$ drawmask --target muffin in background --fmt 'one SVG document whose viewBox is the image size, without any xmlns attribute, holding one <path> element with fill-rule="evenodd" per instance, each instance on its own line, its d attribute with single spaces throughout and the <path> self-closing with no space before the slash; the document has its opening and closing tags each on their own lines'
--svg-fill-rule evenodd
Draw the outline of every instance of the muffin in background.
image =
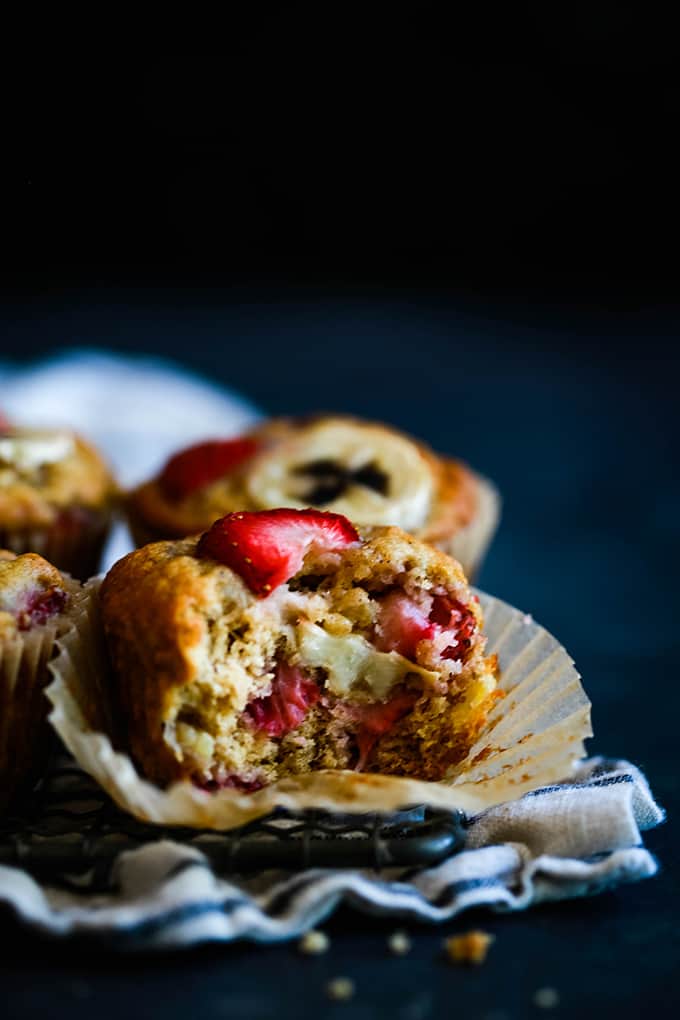
<svg viewBox="0 0 680 1020">
<path fill-rule="evenodd" d="M 117 488 L 108 466 L 95 448 L 79 436 L 67 430 L 35 429 L 5 424 L 0 426 L 0 546 L 17 553 L 34 552 L 43 556 L 58 568 L 84 580 L 98 570 L 103 546 L 109 532 Z"/>
<path fill-rule="evenodd" d="M 236 439 L 206 441 L 179 452 L 168 461 L 156 477 L 137 487 L 126 500 L 130 527 L 137 545 L 157 540 L 180 538 L 206 530 L 218 518 L 232 511 L 311 507 L 345 515 L 359 526 L 396 526 L 458 558 L 468 576 L 473 576 L 487 548 L 497 524 L 500 502 L 494 486 L 460 461 L 439 456 L 422 443 L 390 427 L 345 416 L 274 419 Z"/>
<path fill-rule="evenodd" d="M 29 553 L 18 556 L 3 548 L 0 552 L 0 810 L 4 808 L 33 780 L 38 778 L 46 762 L 50 736 L 46 721 L 48 709 L 44 688 L 50 680 L 47 665 L 54 653 L 56 639 L 70 627 L 68 611 L 81 587 L 37 554 Z"/>
</svg>

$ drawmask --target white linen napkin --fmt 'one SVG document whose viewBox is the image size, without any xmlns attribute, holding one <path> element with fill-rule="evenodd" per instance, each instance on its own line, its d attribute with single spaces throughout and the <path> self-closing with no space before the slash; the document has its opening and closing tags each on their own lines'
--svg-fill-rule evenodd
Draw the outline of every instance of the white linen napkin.
<svg viewBox="0 0 680 1020">
<path fill-rule="evenodd" d="M 664 818 L 642 773 L 628 762 L 594 758 L 584 762 L 570 782 L 541 789 L 468 819 L 466 847 L 435 867 L 416 869 L 353 870 L 316 868 L 300 872 L 267 871 L 256 875 L 218 876 L 198 848 L 165 839 L 120 855 L 113 868 L 110 891 L 88 891 L 88 875 L 69 888 L 43 886 L 17 867 L 0 867 L 0 898 L 30 927 L 59 936 L 86 934 L 121 949 L 182 947 L 205 941 L 231 941 L 235 939 L 269 942 L 294 938 L 325 920 L 342 901 L 361 911 L 407 921 L 442 922 L 476 906 L 503 912 L 521 910 L 538 903 L 590 895 L 654 875 L 658 867 L 652 854 L 642 845 L 641 831 L 658 825 Z"/>
</svg>

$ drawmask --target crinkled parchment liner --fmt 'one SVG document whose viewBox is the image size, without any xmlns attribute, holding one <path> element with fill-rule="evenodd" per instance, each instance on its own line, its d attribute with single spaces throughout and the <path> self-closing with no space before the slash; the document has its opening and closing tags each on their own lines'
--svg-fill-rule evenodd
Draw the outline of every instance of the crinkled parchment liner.
<svg viewBox="0 0 680 1020">
<path fill-rule="evenodd" d="M 477 504 L 474 517 L 468 525 L 459 531 L 447 542 L 441 544 L 445 551 L 460 562 L 468 579 L 474 579 L 477 574 L 497 527 L 500 515 L 501 503 L 499 492 L 490 481 L 480 476 L 476 476 L 477 484 Z"/>
<path fill-rule="evenodd" d="M 15 633 L 10 639 L 0 642 L 0 773 L 2 780 L 0 791 L 0 808 L 8 803 L 17 789 L 29 778 L 36 777 L 46 758 L 45 725 L 49 706 L 42 692 L 52 678 L 46 667 L 55 650 L 55 641 L 59 635 L 70 629 L 70 621 L 66 615 L 58 615 L 42 625 Z M 72 600 L 79 598 L 81 589 L 78 583 L 64 575 L 63 583 Z"/>
<path fill-rule="evenodd" d="M 30 528 L 0 528 L 0 548 L 8 549 L 18 554 L 29 552 L 38 553 L 59 569 L 85 581 L 99 568 L 102 552 L 113 521 L 113 511 L 108 507 L 100 509 L 74 507 L 64 509 L 52 524 Z"/>
<path fill-rule="evenodd" d="M 128 755 L 114 749 L 107 709 L 107 668 L 98 619 L 97 599 L 98 579 L 86 585 L 87 598 L 76 609 L 73 629 L 59 640 L 60 653 L 49 666 L 54 678 L 46 693 L 53 706 L 50 721 L 80 765 L 101 784 L 119 806 L 141 819 L 158 824 L 224 829 L 240 825 L 279 806 L 296 810 L 312 808 L 350 812 L 389 811 L 408 805 L 422 804 L 462 809 L 471 813 L 513 798 L 531 789 L 567 777 L 584 751 L 584 739 L 590 736 L 590 705 L 568 653 L 551 635 L 517 610 L 487 594 L 479 593 L 486 619 L 489 652 L 498 653 L 502 671 L 500 685 L 506 696 L 496 703 L 484 733 L 471 750 L 462 770 L 451 782 L 432 783 L 405 778 L 347 771 L 324 771 L 282 780 L 250 795 L 227 789 L 210 794 L 184 782 L 163 790 L 141 778 Z"/>
</svg>

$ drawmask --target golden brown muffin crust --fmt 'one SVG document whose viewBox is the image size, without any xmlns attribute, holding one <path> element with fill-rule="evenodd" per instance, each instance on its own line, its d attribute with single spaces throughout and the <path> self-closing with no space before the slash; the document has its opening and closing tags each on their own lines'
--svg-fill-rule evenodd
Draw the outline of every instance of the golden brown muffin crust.
<svg viewBox="0 0 680 1020">
<path fill-rule="evenodd" d="M 98 451 L 86 440 L 66 430 L 36 430 L 13 427 L 0 430 L 0 436 L 3 440 L 39 443 L 45 439 L 52 440 L 56 437 L 63 437 L 69 448 L 65 455 L 51 462 L 27 464 L 0 456 L 0 527 L 6 529 L 21 529 L 51 525 L 61 510 L 76 506 L 96 510 L 106 509 L 118 493 L 112 474 Z"/>
</svg>

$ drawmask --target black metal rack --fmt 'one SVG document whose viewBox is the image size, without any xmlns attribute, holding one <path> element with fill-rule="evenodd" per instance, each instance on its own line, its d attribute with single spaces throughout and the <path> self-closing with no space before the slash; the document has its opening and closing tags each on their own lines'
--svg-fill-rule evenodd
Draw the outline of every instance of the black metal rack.
<svg viewBox="0 0 680 1020">
<path fill-rule="evenodd" d="M 352 815 L 313 811 L 295 813 L 282 809 L 240 827 L 221 832 L 151 825 L 139 821 L 117 808 L 99 786 L 68 759 L 61 759 L 22 807 L 21 813 L 0 818 L 0 864 L 21 867 L 42 882 L 82 888 L 84 879 L 88 891 L 111 889 L 113 865 L 119 854 L 164 838 L 178 841 L 202 851 L 217 874 L 246 873 L 274 868 L 296 870 L 314 867 L 378 868 L 433 866 L 463 847 L 465 836 L 465 817 L 460 813 L 420 806 L 385 815 L 375 813 Z"/>
</svg>

